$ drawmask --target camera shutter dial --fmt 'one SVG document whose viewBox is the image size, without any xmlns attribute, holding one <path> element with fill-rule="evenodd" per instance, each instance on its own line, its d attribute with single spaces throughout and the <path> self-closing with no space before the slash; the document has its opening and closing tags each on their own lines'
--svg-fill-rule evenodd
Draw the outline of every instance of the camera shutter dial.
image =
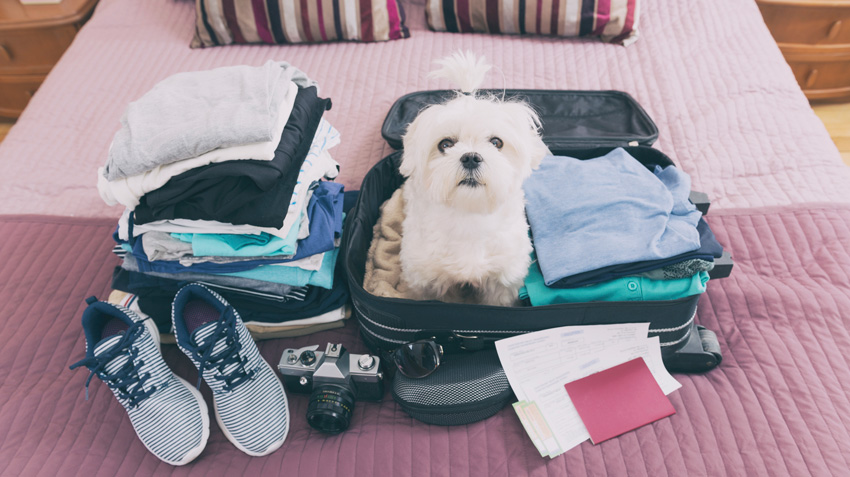
<svg viewBox="0 0 850 477">
<path fill-rule="evenodd" d="M 361 370 L 365 371 L 371 369 L 375 364 L 375 360 L 373 356 L 369 355 L 361 355 L 358 361 L 358 366 Z"/>
</svg>

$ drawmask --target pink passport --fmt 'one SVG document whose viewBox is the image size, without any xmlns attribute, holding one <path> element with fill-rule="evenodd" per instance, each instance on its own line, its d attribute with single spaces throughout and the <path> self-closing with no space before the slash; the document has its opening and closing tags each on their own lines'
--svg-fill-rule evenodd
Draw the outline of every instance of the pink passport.
<svg viewBox="0 0 850 477">
<path fill-rule="evenodd" d="M 592 442 L 596 444 L 673 414 L 675 410 L 647 366 L 643 358 L 638 358 L 566 384 L 566 390 L 591 437 Z"/>
</svg>

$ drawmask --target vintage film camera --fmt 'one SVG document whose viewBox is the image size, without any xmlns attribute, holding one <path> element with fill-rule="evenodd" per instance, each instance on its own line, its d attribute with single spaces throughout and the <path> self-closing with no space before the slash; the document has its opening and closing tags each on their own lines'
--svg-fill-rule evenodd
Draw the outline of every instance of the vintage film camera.
<svg viewBox="0 0 850 477">
<path fill-rule="evenodd" d="M 356 400 L 381 401 L 383 394 L 383 374 L 380 369 L 380 358 L 372 355 L 349 354 L 340 343 L 328 343 L 325 352 L 317 351 L 318 345 L 297 349 L 284 349 L 278 368 L 288 389 L 295 393 L 311 393 L 307 411 L 307 420 L 312 427 L 323 432 L 334 434 L 341 432 L 348 428 Z"/>
</svg>

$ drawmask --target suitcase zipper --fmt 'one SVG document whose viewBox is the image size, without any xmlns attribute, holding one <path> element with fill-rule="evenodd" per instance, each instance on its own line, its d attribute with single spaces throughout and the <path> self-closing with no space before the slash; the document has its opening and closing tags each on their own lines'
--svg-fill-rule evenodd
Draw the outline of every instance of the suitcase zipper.
<svg viewBox="0 0 850 477">
<path fill-rule="evenodd" d="M 690 319 L 684 324 L 674 328 L 670 328 L 654 330 L 650 329 L 649 332 L 662 333 L 676 331 L 680 330 L 691 325 L 695 319 L 696 315 L 696 309 Z M 674 341 L 660 343 L 660 347 L 667 347 L 675 345 L 680 343 L 685 340 L 689 337 L 690 333 L 685 333 L 682 337 Z"/>
<path fill-rule="evenodd" d="M 479 337 L 474 335 L 470 336 L 463 335 L 466 333 L 483 334 L 508 334 L 512 335 L 525 334 L 532 331 L 502 331 L 494 330 L 490 331 L 478 330 L 450 330 L 451 333 L 462 339 L 478 339 Z M 361 317 L 369 323 L 378 327 L 404 334 L 409 334 L 414 335 L 425 330 L 419 329 L 403 329 L 387 326 L 376 322 L 368 317 L 356 303 L 353 305 Z M 662 334 L 680 330 L 691 325 L 695 318 L 696 314 L 696 309 L 693 314 L 687 322 L 679 326 L 671 328 L 655 329 L 649 329 L 648 333 Z M 387 337 L 379 334 L 365 326 L 360 327 L 377 339 L 400 344 L 408 343 L 410 340 L 400 340 Z M 679 344 L 690 336 L 687 333 L 677 340 L 666 342 L 661 342 L 660 347 L 667 347 Z M 411 339 L 415 337 L 411 335 Z"/>
<path fill-rule="evenodd" d="M 404 329 L 396 328 L 381 324 L 369 318 L 358 305 L 354 301 L 354 307 L 363 318 L 370 323 L 378 327 L 401 333 L 415 333 L 425 331 L 422 329 Z M 449 330 L 449 332 L 457 334 L 458 333 L 469 333 L 486 334 L 490 333 L 495 334 L 520 334 L 529 333 L 530 331 L 526 330 L 520 331 L 522 330 Z"/>
</svg>

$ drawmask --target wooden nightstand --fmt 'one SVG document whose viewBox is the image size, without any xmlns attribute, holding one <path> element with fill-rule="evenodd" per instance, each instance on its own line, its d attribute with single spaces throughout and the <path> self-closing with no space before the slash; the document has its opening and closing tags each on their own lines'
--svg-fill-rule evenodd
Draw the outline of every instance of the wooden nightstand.
<svg viewBox="0 0 850 477">
<path fill-rule="evenodd" d="M 827 99 L 850 99 L 850 0 L 756 0 L 766 23 L 805 94 L 810 100 Z"/>
<path fill-rule="evenodd" d="M 79 29 L 92 13 L 97 0 L 63 0 L 57 4 L 35 5 L 23 5 L 17 0 L 0 0 L 0 116 L 15 118 L 18 117 L 47 74 L 59 59 L 70 44 Z"/>
</svg>

